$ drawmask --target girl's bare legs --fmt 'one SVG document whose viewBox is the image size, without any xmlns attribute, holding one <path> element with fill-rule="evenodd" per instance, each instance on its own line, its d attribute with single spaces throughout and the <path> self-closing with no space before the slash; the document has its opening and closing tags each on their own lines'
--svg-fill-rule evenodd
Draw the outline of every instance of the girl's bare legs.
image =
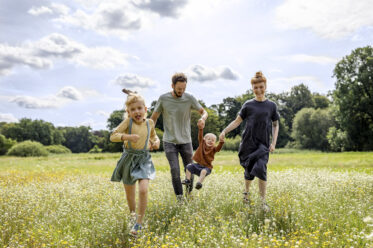
<svg viewBox="0 0 373 248">
<path fill-rule="evenodd" d="M 136 189 L 136 184 L 132 185 L 124 184 L 124 186 L 126 194 L 127 201 L 131 214 L 136 212 L 136 201 L 135 197 Z"/>
<path fill-rule="evenodd" d="M 147 207 L 148 193 L 149 179 L 143 179 L 139 180 L 139 202 L 137 223 L 142 224 L 145 213 L 146 207 Z"/>
</svg>

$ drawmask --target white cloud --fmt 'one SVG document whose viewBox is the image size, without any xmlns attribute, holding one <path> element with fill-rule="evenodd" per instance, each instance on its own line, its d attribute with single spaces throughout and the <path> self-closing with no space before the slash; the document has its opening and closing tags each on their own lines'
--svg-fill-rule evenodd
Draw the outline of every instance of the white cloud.
<svg viewBox="0 0 373 248">
<path fill-rule="evenodd" d="M 358 1 L 352 0 L 330 0 L 326 1 L 322 0 L 316 0 L 312 1 L 304 0 L 285 0 L 285 2 L 276 9 L 276 15 L 279 26 L 286 28 L 298 29 L 307 27 L 323 38 L 334 39 L 344 37 L 354 32 L 360 28 L 366 26 L 373 26 L 373 17 L 372 13 L 373 5 L 373 1 L 369 0 L 362 0 Z"/>
<path fill-rule="evenodd" d="M 306 62 L 319 64 L 324 65 L 331 64 L 335 64 L 340 60 L 337 58 L 325 56 L 318 56 L 303 54 L 295 54 L 293 55 L 292 55 L 280 57 L 280 59 L 284 59 L 296 62 Z"/>
<path fill-rule="evenodd" d="M 39 6 L 41 7 L 33 7 L 27 12 L 32 15 L 37 16 L 45 14 L 52 14 L 53 12 L 50 8 L 43 6 Z"/>
<path fill-rule="evenodd" d="M 143 19 L 147 17 L 140 11 L 127 2 L 112 2 L 102 2 L 91 11 L 86 11 L 78 9 L 73 13 L 69 15 L 62 15 L 54 21 L 70 25 L 89 30 L 93 30 L 103 35 L 115 35 L 122 38 L 126 38 L 131 31 L 140 29 L 143 23 Z"/>
<path fill-rule="evenodd" d="M 18 122 L 18 119 L 16 117 L 15 118 L 13 114 L 9 113 L 0 113 L 0 122 L 8 122 L 6 123 L 13 122 Z"/>
<path fill-rule="evenodd" d="M 35 69 L 45 69 L 50 68 L 57 59 L 63 59 L 75 64 L 93 68 L 102 69 L 114 68 L 118 66 L 126 65 L 128 60 L 135 57 L 131 56 L 109 47 L 88 47 L 83 44 L 76 42 L 61 34 L 53 33 L 35 42 L 27 42 L 19 46 L 12 46 L 0 44 L 0 75 L 4 75 L 9 74 L 12 70 L 12 68 L 18 65 L 25 65 Z"/>
<path fill-rule="evenodd" d="M 15 103 L 20 107 L 30 109 L 43 109 L 58 108 L 66 104 L 72 100 L 76 101 L 83 99 L 81 92 L 75 88 L 71 86 L 66 86 L 59 90 L 57 94 L 51 96 L 43 97 L 23 96 L 18 96 L 10 98 L 9 102 Z"/>
<path fill-rule="evenodd" d="M 195 80 L 200 82 L 211 81 L 220 79 L 231 80 L 236 80 L 240 77 L 238 73 L 234 71 L 230 68 L 226 66 L 223 66 L 215 68 L 206 67 L 202 65 L 193 65 L 186 69 L 186 74 L 190 79 Z"/>
<path fill-rule="evenodd" d="M 57 93 L 58 98 L 59 97 L 64 98 L 72 100 L 78 100 L 82 99 L 82 94 L 75 88 L 71 86 L 67 86 L 63 88 Z"/>
<path fill-rule="evenodd" d="M 13 47 L 8 45 L 0 44 L 0 75 L 5 75 L 11 73 L 12 68 L 17 65 L 25 65 L 35 69 L 43 69 L 50 68 L 53 63 L 50 59 L 41 57 L 34 54 L 32 50 L 26 47 Z"/>
<path fill-rule="evenodd" d="M 135 89 L 133 90 L 148 88 L 156 84 L 151 80 L 151 79 L 136 75 L 135 74 L 127 73 L 128 74 L 123 74 L 118 76 L 114 81 L 113 83 L 122 87 L 130 89 Z"/>
<path fill-rule="evenodd" d="M 102 110 L 99 110 L 95 112 L 97 113 L 95 114 L 106 117 L 108 118 L 110 115 L 111 114 L 107 112 Z"/>
<path fill-rule="evenodd" d="M 133 0 L 133 2 L 138 8 L 152 11 L 153 12 L 157 13 L 161 16 L 172 17 L 177 17 L 180 13 L 179 14 L 179 9 L 183 8 L 188 2 L 188 0 L 177 0 L 179 1 L 171 0 Z"/>
<path fill-rule="evenodd" d="M 55 14 L 56 15 L 67 15 L 69 12 L 69 7 L 66 6 L 66 5 L 54 3 L 50 3 L 52 4 L 49 6 L 43 6 L 35 7 L 35 6 L 30 9 L 29 9 L 28 13 L 34 16 L 47 15 Z"/>
<path fill-rule="evenodd" d="M 44 98 L 46 99 L 41 99 L 36 97 L 28 96 L 16 96 L 10 101 L 15 103 L 20 107 L 21 107 L 29 109 L 43 109 L 56 108 L 60 106 L 61 102 L 58 98 L 54 97 Z"/>
</svg>

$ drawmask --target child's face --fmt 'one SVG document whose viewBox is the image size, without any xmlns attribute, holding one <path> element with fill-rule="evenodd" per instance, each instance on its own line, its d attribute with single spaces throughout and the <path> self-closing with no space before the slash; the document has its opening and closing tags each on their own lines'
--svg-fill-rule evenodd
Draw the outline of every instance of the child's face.
<svg viewBox="0 0 373 248">
<path fill-rule="evenodd" d="M 207 147 L 210 148 L 214 146 L 216 141 L 216 137 L 212 135 L 206 135 L 208 136 L 204 137 L 205 142 Z"/>
<path fill-rule="evenodd" d="M 128 116 L 131 118 L 137 123 L 139 124 L 140 123 L 144 120 L 146 112 L 147 112 L 147 108 L 142 101 L 138 101 L 129 105 L 128 110 L 127 108 Z"/>
<path fill-rule="evenodd" d="M 257 97 L 263 97 L 265 93 L 266 89 L 266 84 L 263 82 L 258 83 L 252 84 L 252 88 L 254 93 L 256 96 Z"/>
</svg>

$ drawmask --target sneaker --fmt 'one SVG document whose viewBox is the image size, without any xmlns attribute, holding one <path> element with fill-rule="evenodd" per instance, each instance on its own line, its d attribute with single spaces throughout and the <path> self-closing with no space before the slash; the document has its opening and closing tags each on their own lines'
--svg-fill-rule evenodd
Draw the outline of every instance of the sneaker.
<svg viewBox="0 0 373 248">
<path fill-rule="evenodd" d="M 191 180 L 187 179 L 186 179 L 181 182 L 181 183 L 185 185 L 190 185 L 191 184 Z"/>
<path fill-rule="evenodd" d="M 201 189 L 203 185 L 201 184 L 203 183 L 197 182 L 195 187 L 197 190 Z"/>
<path fill-rule="evenodd" d="M 131 229 L 129 234 L 134 237 L 137 237 L 140 232 L 142 228 L 142 225 L 138 223 L 135 223 L 133 227 Z"/>
<path fill-rule="evenodd" d="M 252 203 L 251 202 L 250 199 L 249 195 L 250 196 L 249 192 L 245 192 L 241 193 L 243 194 L 243 203 L 248 204 Z"/>
<path fill-rule="evenodd" d="M 264 203 L 263 201 L 262 206 L 262 210 L 265 212 L 270 212 L 270 208 L 265 201 Z"/>
</svg>

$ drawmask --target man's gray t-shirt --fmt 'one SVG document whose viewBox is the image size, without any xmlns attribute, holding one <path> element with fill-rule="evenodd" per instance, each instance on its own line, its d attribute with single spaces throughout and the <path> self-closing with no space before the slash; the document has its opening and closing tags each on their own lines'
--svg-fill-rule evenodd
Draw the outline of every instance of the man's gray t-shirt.
<svg viewBox="0 0 373 248">
<path fill-rule="evenodd" d="M 191 110 L 194 109 L 198 111 L 202 108 L 195 97 L 191 94 L 185 93 L 179 98 L 174 98 L 171 92 L 164 94 L 160 96 L 155 107 L 154 112 L 162 113 L 164 130 L 163 141 L 176 144 L 185 144 L 191 142 Z"/>
</svg>

